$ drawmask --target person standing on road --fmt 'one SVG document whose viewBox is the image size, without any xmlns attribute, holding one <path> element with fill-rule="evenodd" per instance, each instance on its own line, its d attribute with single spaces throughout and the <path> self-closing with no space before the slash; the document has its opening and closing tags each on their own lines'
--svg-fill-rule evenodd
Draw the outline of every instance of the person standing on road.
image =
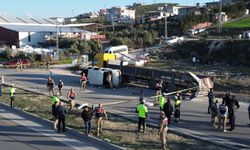
<svg viewBox="0 0 250 150">
<path fill-rule="evenodd" d="M 23 71 L 23 64 L 21 58 L 19 61 L 20 67 L 20 71 Z"/>
<path fill-rule="evenodd" d="M 156 93 L 156 97 L 157 96 L 161 95 L 162 89 L 163 84 L 162 86 L 163 82 L 161 79 L 160 81 L 158 81 L 155 87 L 157 91 Z"/>
<path fill-rule="evenodd" d="M 58 95 L 53 95 L 52 98 L 52 112 L 54 124 L 54 129 L 57 130 L 58 121 L 57 114 L 57 106 L 59 105 L 60 99 L 56 96 Z"/>
<path fill-rule="evenodd" d="M 166 100 L 168 101 L 164 104 L 163 109 L 163 111 L 168 119 L 168 126 L 171 122 L 171 116 L 173 111 L 173 107 L 170 101 L 171 100 Z"/>
<path fill-rule="evenodd" d="M 209 103 L 208 108 L 208 114 L 210 114 L 211 105 L 214 103 L 215 96 L 213 92 L 213 89 L 211 88 L 208 94 L 208 99 Z"/>
<path fill-rule="evenodd" d="M 167 100 L 164 96 L 164 94 L 163 94 L 159 96 L 158 98 L 159 108 L 161 112 L 163 109 L 164 104 L 168 101 Z"/>
<path fill-rule="evenodd" d="M 107 88 L 111 88 L 112 89 L 113 88 L 112 79 L 112 73 L 110 73 L 112 72 L 108 73 L 107 78 L 106 76 Z"/>
<path fill-rule="evenodd" d="M 73 109 L 75 105 L 76 93 L 74 89 L 72 88 L 71 88 L 67 95 L 67 97 L 69 101 L 70 105 L 69 112 Z"/>
<path fill-rule="evenodd" d="M 90 134 L 91 128 L 91 122 L 93 114 L 93 110 L 88 107 L 89 106 L 84 106 L 83 110 L 81 114 L 81 116 L 84 122 L 85 128 L 85 132 L 87 136 Z"/>
<path fill-rule="evenodd" d="M 249 120 L 249 124 L 248 124 L 250 127 L 250 104 L 249 102 L 248 110 Z"/>
<path fill-rule="evenodd" d="M 192 60 L 193 66 L 196 66 L 196 57 L 194 56 L 193 55 Z"/>
<path fill-rule="evenodd" d="M 67 112 L 67 111 L 64 107 L 64 103 L 60 101 L 58 106 L 57 107 L 57 111 L 58 125 L 58 133 L 60 133 L 61 131 L 61 123 L 62 125 L 62 132 L 66 132 L 65 131 L 65 119 Z"/>
<path fill-rule="evenodd" d="M 14 84 L 12 84 L 10 89 L 10 93 L 9 93 L 11 101 L 10 102 L 10 107 L 14 107 L 15 93 L 16 93 L 15 89 L 16 90 L 14 87 Z"/>
<path fill-rule="evenodd" d="M 16 72 L 19 72 L 20 70 L 19 71 L 20 67 L 20 62 L 21 61 L 17 60 L 16 67 Z"/>
<path fill-rule="evenodd" d="M 49 77 L 47 82 L 47 86 L 50 96 L 53 95 L 55 95 L 54 88 L 55 84 L 54 79 L 53 79 L 50 77 Z"/>
<path fill-rule="evenodd" d="M 180 113 L 181 101 L 180 97 L 181 98 L 179 95 L 179 93 L 177 93 L 177 96 L 175 96 L 174 104 L 175 112 L 174 111 L 175 120 L 176 124 L 180 119 Z"/>
<path fill-rule="evenodd" d="M 228 92 L 226 92 L 225 97 L 224 95 L 222 103 L 226 105 L 227 106 L 229 106 L 230 100 L 229 96 L 230 98 L 230 93 Z"/>
<path fill-rule="evenodd" d="M 219 117 L 219 128 L 217 129 L 221 130 L 221 125 L 222 127 L 222 131 L 224 132 L 228 131 L 226 130 L 226 126 L 228 111 L 228 107 L 224 104 L 226 103 L 221 102 L 223 103 L 219 105 L 219 109 L 218 113 Z"/>
<path fill-rule="evenodd" d="M 99 134 L 102 133 L 102 129 L 104 120 L 104 116 L 106 120 L 107 118 L 108 120 L 107 114 L 101 103 L 100 102 L 97 108 L 96 107 L 94 112 L 95 114 L 95 118 L 97 127 L 96 132 L 97 130 L 97 136 L 101 135 Z"/>
<path fill-rule="evenodd" d="M 240 106 L 239 103 L 235 98 L 235 96 L 230 96 L 230 101 L 228 109 L 229 115 L 228 113 L 229 118 L 230 128 L 229 127 L 228 131 L 234 131 L 235 129 L 235 121 L 237 109 L 239 109 Z"/>
<path fill-rule="evenodd" d="M 81 83 L 81 89 L 83 92 L 86 88 L 87 82 L 87 78 L 85 74 L 86 73 L 82 73 L 82 75 L 80 79 Z"/>
<path fill-rule="evenodd" d="M 145 105 L 145 100 L 142 100 L 139 105 L 138 105 L 136 109 L 136 113 L 138 113 L 138 132 L 140 132 L 141 128 L 142 125 L 143 127 L 143 134 L 146 130 L 146 118 L 148 118 L 148 110 L 146 106 Z"/>
<path fill-rule="evenodd" d="M 162 111 L 161 110 L 160 117 L 160 122 L 158 135 L 160 135 L 161 142 L 162 144 L 162 149 L 166 150 L 167 148 L 167 139 L 168 123 L 168 118 L 166 117 L 164 112 Z"/>
<path fill-rule="evenodd" d="M 216 128 L 217 127 L 216 123 L 217 125 L 218 117 L 218 105 L 217 107 L 218 100 L 215 101 L 215 102 L 211 104 L 210 112 L 211 114 L 211 120 L 212 126 Z"/>
<path fill-rule="evenodd" d="M 3 85 L 2 81 L 2 77 L 0 77 L 0 96 L 2 96 L 2 89 Z"/>
<path fill-rule="evenodd" d="M 64 83 L 62 79 L 60 79 L 58 83 L 58 88 L 60 96 L 62 96 L 62 90 L 64 86 Z"/>
</svg>

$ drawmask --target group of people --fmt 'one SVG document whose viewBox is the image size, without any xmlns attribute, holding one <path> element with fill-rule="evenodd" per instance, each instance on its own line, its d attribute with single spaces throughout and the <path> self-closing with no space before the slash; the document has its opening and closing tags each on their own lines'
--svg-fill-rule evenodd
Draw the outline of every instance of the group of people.
<svg viewBox="0 0 250 150">
<path fill-rule="evenodd" d="M 92 107 L 94 106 L 90 107 L 87 105 L 81 106 L 77 109 L 82 109 L 81 118 L 83 119 L 85 130 L 85 132 L 88 137 L 91 133 L 92 119 L 94 117 L 96 121 L 96 133 L 98 137 L 102 131 L 103 123 L 105 119 L 108 119 L 107 114 L 101 103 L 99 103 L 99 104 L 96 108 Z M 62 129 L 62 132 L 65 132 L 65 118 L 67 113 L 71 113 L 70 112 L 72 109 L 71 104 L 69 110 L 66 110 L 64 106 L 64 104 L 55 94 L 52 98 L 52 112 L 54 123 L 54 129 L 58 131 L 59 134 L 60 133 Z M 62 128 L 61 129 L 61 126 L 62 124 Z"/>
<path fill-rule="evenodd" d="M 154 103 L 154 105 L 157 104 L 159 105 L 160 116 L 159 117 L 159 130 L 158 135 L 159 133 L 162 144 L 162 148 L 165 149 L 167 148 L 167 136 L 168 126 L 171 122 L 171 117 L 174 110 L 174 116 L 176 124 L 180 119 L 180 109 L 182 98 L 181 93 L 177 92 L 173 99 L 174 103 L 174 108 L 172 105 L 170 101 L 170 99 L 167 99 L 162 92 L 163 84 L 162 86 L 163 82 L 162 81 L 158 81 L 156 85 L 156 91 L 157 89 L 156 95 L 155 97 L 157 102 Z M 141 125 L 142 127 L 142 132 L 143 134 L 146 130 L 146 121 L 149 117 L 147 105 L 149 105 L 144 99 L 144 94 L 142 90 L 140 93 L 139 103 L 136 108 L 136 113 L 138 113 L 138 132 L 141 132 Z"/>
<path fill-rule="evenodd" d="M 211 118 L 212 126 L 216 128 L 218 127 L 219 130 L 222 130 L 222 132 L 233 131 L 235 130 L 235 122 L 237 111 L 240 108 L 239 101 L 234 98 L 236 97 L 232 95 L 231 96 L 229 92 L 226 93 L 220 105 L 218 106 L 217 107 L 218 100 L 215 100 L 215 96 L 212 89 L 211 88 L 208 94 L 209 105 L 208 108 L 208 113 L 211 114 Z M 228 118 L 229 120 L 230 128 L 226 128 Z M 250 105 L 249 106 L 250 108 Z"/>
</svg>

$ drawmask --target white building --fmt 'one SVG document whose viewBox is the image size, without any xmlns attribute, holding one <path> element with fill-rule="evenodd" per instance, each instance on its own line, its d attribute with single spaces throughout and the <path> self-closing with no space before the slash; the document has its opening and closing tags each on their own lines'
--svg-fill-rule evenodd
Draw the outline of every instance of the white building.
<svg viewBox="0 0 250 150">
<path fill-rule="evenodd" d="M 34 46 L 35 47 L 39 45 L 39 43 L 43 42 L 50 37 L 55 37 L 60 34 L 61 35 L 67 37 L 71 37 L 80 36 L 80 33 L 87 33 L 92 34 L 92 32 L 76 28 L 76 27 L 89 25 L 91 24 L 78 24 L 58 25 L 54 20 L 50 19 L 38 19 L 26 18 L 4 17 L 0 16 L 0 42 L 10 46 L 22 47 L 26 45 Z"/>
<path fill-rule="evenodd" d="M 182 16 L 186 16 L 184 15 L 195 13 L 196 7 L 192 6 L 185 6 L 171 5 L 167 5 L 164 9 L 165 12 L 172 14 Z"/>
<path fill-rule="evenodd" d="M 129 9 L 126 7 L 113 7 L 109 9 L 107 9 L 106 20 L 106 21 L 113 22 L 130 22 L 135 20 L 135 10 Z"/>
</svg>

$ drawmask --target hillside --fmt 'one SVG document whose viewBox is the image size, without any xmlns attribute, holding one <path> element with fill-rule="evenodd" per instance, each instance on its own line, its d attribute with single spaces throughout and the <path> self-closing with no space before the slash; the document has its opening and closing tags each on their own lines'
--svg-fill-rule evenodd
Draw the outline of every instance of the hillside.
<svg viewBox="0 0 250 150">
<path fill-rule="evenodd" d="M 158 7 L 162 7 L 166 5 L 166 3 L 159 3 L 155 4 L 151 4 L 147 5 L 135 6 L 130 7 L 131 9 L 135 9 L 136 11 L 136 18 L 138 18 L 142 17 L 143 13 L 150 11 L 156 11 Z"/>
<path fill-rule="evenodd" d="M 223 27 L 226 28 L 250 28 L 250 16 L 239 20 L 230 22 L 223 24 Z"/>
</svg>

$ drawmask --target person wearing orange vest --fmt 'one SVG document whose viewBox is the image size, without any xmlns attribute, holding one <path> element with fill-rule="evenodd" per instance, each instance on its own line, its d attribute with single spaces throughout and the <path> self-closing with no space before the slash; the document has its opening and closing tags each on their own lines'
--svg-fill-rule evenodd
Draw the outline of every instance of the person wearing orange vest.
<svg viewBox="0 0 250 150">
<path fill-rule="evenodd" d="M 80 80 L 81 82 L 81 90 L 85 91 L 84 90 L 86 89 L 87 81 L 87 76 L 86 78 L 85 73 L 83 73 Z"/>
<path fill-rule="evenodd" d="M 94 111 L 96 123 L 97 129 L 96 128 L 97 134 L 97 136 L 101 135 L 99 134 L 102 133 L 102 129 L 104 120 L 104 116 L 106 120 L 107 118 L 108 120 L 107 114 L 101 103 L 99 103 L 98 107 L 96 107 Z"/>
<path fill-rule="evenodd" d="M 67 97 L 69 101 L 70 105 L 69 112 L 73 109 L 75 105 L 76 93 L 72 87 L 71 90 L 68 92 Z"/>
</svg>

